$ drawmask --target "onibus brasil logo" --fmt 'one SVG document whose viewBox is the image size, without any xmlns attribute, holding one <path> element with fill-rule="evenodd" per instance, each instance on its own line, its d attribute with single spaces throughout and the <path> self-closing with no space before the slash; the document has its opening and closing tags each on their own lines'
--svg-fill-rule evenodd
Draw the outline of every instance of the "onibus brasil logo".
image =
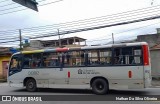
<svg viewBox="0 0 160 104">
<path fill-rule="evenodd" d="M 36 97 L 26 96 L 20 97 L 22 96 L 2 96 L 2 101 L 42 101 L 42 98 L 40 97 Z"/>
</svg>

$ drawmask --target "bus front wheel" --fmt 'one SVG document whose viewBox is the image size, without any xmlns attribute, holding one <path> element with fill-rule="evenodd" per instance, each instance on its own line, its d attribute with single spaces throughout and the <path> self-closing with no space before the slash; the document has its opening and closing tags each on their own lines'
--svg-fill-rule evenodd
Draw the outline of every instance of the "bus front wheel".
<svg viewBox="0 0 160 104">
<path fill-rule="evenodd" d="M 36 81 L 33 79 L 28 79 L 26 82 L 26 87 L 27 91 L 32 92 L 36 91 L 37 87 L 36 85 Z"/>
<path fill-rule="evenodd" d="M 98 78 L 94 80 L 91 85 L 92 89 L 92 90 L 95 94 L 102 95 L 108 93 L 109 89 L 108 83 L 106 82 L 107 81 L 101 78 Z"/>
</svg>

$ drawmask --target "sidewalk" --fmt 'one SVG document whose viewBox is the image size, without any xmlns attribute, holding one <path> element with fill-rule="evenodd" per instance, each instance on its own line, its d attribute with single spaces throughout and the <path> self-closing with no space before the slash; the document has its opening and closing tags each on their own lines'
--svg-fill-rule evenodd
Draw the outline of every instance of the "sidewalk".
<svg viewBox="0 0 160 104">
<path fill-rule="evenodd" d="M 4 82 L 8 82 L 7 81 L 6 79 L 0 79 L 0 83 Z"/>
<path fill-rule="evenodd" d="M 160 87 L 160 79 L 152 79 L 152 86 L 155 87 Z"/>
</svg>

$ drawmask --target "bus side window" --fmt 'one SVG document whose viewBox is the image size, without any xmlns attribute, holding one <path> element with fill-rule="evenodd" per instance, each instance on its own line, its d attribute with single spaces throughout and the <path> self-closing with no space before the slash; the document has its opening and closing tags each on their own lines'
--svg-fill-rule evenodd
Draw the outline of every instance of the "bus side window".
<svg viewBox="0 0 160 104">
<path fill-rule="evenodd" d="M 133 50 L 134 54 L 133 61 L 134 59 L 134 64 L 142 64 L 142 53 L 141 49 L 135 49 Z"/>
<path fill-rule="evenodd" d="M 68 66 L 72 67 L 77 66 L 84 66 L 85 62 L 84 56 L 85 52 L 83 51 L 70 51 L 72 52 L 68 52 L 64 54 L 64 66 Z"/>
<path fill-rule="evenodd" d="M 98 64 L 103 65 L 107 65 L 111 64 L 111 61 L 112 51 L 108 49 L 102 49 L 104 50 L 100 50 L 98 57 L 99 56 L 100 63 Z"/>
<path fill-rule="evenodd" d="M 17 63 L 18 63 L 16 59 L 12 59 L 11 62 L 11 70 L 16 70 L 17 68 Z"/>
<path fill-rule="evenodd" d="M 121 53 L 120 49 L 114 49 L 114 64 L 120 64 L 120 51 Z"/>
<path fill-rule="evenodd" d="M 64 54 L 64 66 L 71 66 L 72 65 L 71 62 L 71 52 L 67 52 L 65 53 Z"/>
<path fill-rule="evenodd" d="M 32 55 L 33 54 L 25 54 L 23 60 L 23 68 L 31 68 Z"/>
<path fill-rule="evenodd" d="M 88 65 L 91 66 L 95 66 L 100 64 L 99 54 L 99 50 L 88 50 Z"/>
<path fill-rule="evenodd" d="M 34 54 L 24 54 L 23 63 L 23 68 L 28 68 L 26 69 L 31 68 L 36 68 L 41 67 L 42 62 L 41 59 L 41 53 L 38 53 Z"/>
<path fill-rule="evenodd" d="M 47 52 L 49 53 L 43 53 L 42 58 L 42 59 L 41 63 L 42 67 L 59 67 L 60 66 L 60 62 L 58 53 L 54 52 L 56 53 L 52 52 Z"/>
<path fill-rule="evenodd" d="M 121 48 L 115 48 L 114 51 L 114 64 L 123 65 L 135 65 L 133 64 L 137 65 L 135 64 L 141 64 L 142 62 L 141 56 L 142 58 L 141 54 L 141 50 L 140 47 L 123 47 Z"/>
<path fill-rule="evenodd" d="M 21 61 L 22 63 L 21 58 L 22 57 L 16 56 L 18 57 L 13 57 L 11 60 L 11 65 L 10 66 L 11 70 L 20 70 L 21 68 L 21 63 L 22 65 Z"/>
<path fill-rule="evenodd" d="M 32 60 L 31 67 L 33 68 L 37 68 L 41 67 L 42 62 L 41 59 L 41 53 L 34 53 L 36 54 L 32 54 Z"/>
<path fill-rule="evenodd" d="M 123 64 L 127 65 L 132 64 L 133 58 L 133 51 L 132 53 L 133 47 L 124 47 L 126 48 L 122 48 L 122 52 L 123 60 Z"/>
</svg>

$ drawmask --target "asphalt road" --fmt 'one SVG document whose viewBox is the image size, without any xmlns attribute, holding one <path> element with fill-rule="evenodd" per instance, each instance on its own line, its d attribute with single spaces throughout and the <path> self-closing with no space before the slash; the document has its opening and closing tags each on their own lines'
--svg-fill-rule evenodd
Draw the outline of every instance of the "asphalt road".
<svg viewBox="0 0 160 104">
<path fill-rule="evenodd" d="M 76 97 L 74 96 L 79 96 L 83 98 L 84 97 L 89 97 L 87 98 L 84 99 L 92 99 L 90 96 L 93 96 L 93 100 L 87 101 L 60 101 L 45 101 L 45 104 L 125 104 L 123 103 L 128 104 L 151 104 L 151 103 L 155 104 L 159 104 L 160 102 L 160 101 L 94 101 L 97 98 L 101 96 L 99 95 L 94 95 L 91 90 L 77 89 L 41 89 L 36 92 L 28 92 L 23 88 L 16 88 L 7 86 L 7 84 L 5 83 L 0 83 L 0 95 L 15 95 L 19 96 L 24 95 L 38 96 L 43 95 L 53 95 L 53 97 L 57 97 L 57 98 L 62 96 L 68 97 L 70 100 L 70 97 L 74 99 Z M 157 88 L 150 88 L 139 90 L 111 90 L 109 93 L 109 94 L 102 96 L 108 98 L 120 97 L 133 96 L 141 97 L 141 95 L 150 96 L 158 95 L 160 98 L 160 87 L 155 87 Z M 44 102 L 24 102 L 22 103 L 25 104 L 33 104 L 31 103 L 38 104 L 44 104 Z M 13 101 L 11 102 L 0 102 L 0 104 L 4 104 L 8 103 L 13 104 L 19 104 L 23 102 L 13 102 Z M 59 95 L 61 96 L 58 96 Z"/>
</svg>

